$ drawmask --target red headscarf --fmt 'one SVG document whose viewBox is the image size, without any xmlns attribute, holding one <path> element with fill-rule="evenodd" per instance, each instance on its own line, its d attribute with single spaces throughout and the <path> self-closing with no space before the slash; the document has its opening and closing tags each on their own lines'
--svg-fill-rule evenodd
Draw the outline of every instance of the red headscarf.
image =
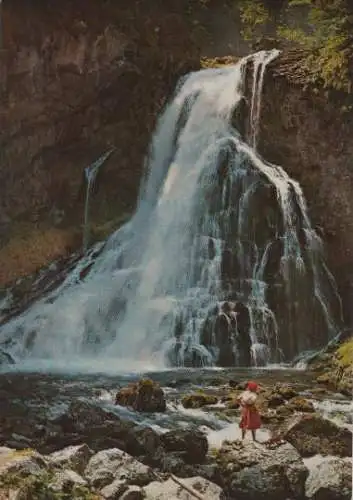
<svg viewBox="0 0 353 500">
<path fill-rule="evenodd" d="M 258 384 L 256 382 L 250 381 L 249 381 L 247 385 L 247 389 L 252 392 L 256 392 L 258 388 Z"/>
</svg>

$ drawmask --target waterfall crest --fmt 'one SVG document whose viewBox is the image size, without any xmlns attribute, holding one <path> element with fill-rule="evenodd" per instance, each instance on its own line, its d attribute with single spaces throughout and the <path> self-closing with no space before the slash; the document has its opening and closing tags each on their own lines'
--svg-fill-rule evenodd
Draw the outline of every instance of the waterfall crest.
<svg viewBox="0 0 353 500">
<path fill-rule="evenodd" d="M 281 167 L 267 163 L 256 152 L 262 85 L 267 64 L 277 55 L 276 51 L 261 51 L 232 66 L 193 73 L 182 79 L 159 121 L 151 146 L 136 212 L 131 221 L 111 236 L 83 282 L 77 281 L 75 271 L 53 295 L 45 298 L 0 330 L 0 341 L 6 344 L 17 359 L 50 360 L 101 360 L 119 367 L 125 359 L 132 366 L 140 360 L 155 365 L 258 365 L 292 359 L 301 351 L 320 347 L 337 333 L 337 315 L 340 305 L 334 281 L 323 261 L 321 241 L 311 226 L 301 188 Z M 250 108 L 250 135 L 244 138 L 237 129 L 236 118 L 246 90 L 246 68 L 250 62 L 253 68 L 253 81 Z"/>
</svg>

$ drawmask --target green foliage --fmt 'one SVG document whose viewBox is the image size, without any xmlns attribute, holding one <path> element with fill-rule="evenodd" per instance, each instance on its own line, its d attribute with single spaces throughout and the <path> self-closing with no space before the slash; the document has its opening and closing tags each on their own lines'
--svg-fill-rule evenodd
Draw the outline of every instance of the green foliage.
<svg viewBox="0 0 353 500">
<path fill-rule="evenodd" d="M 342 344 L 339 348 L 337 352 L 337 354 L 339 365 L 343 368 L 348 368 L 353 369 L 353 339 Z"/>
<path fill-rule="evenodd" d="M 305 84 L 315 86 L 320 83 L 323 87 L 352 93 L 352 76 L 350 72 L 350 65 L 353 59 L 353 13 L 347 0 L 322 0 L 318 2 L 314 0 L 288 0 L 288 12 L 294 14 L 296 9 L 301 9 L 300 11 L 306 18 L 305 22 L 299 24 L 293 22 L 291 26 L 283 22 L 277 25 L 277 39 L 281 42 L 293 44 L 304 50 L 300 64 L 300 73 L 305 77 L 301 79 Z M 241 3 L 241 19 L 244 26 L 244 33 L 247 38 L 254 39 L 257 27 L 266 23 L 271 19 L 268 0 L 252 2 L 244 0 Z"/>
<path fill-rule="evenodd" d="M 242 34 L 245 40 L 249 40 L 253 39 L 256 33 L 257 28 L 265 24 L 270 19 L 270 15 L 268 10 L 265 6 L 262 1 L 258 0 L 243 0 L 240 4 L 240 14 L 242 25 L 243 25 Z"/>
</svg>

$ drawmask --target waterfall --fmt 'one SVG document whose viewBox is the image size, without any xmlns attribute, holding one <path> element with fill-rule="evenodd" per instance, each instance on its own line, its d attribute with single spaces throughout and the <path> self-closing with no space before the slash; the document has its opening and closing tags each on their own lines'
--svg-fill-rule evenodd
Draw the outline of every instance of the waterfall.
<svg viewBox="0 0 353 500">
<path fill-rule="evenodd" d="M 83 282 L 71 275 L 54 295 L 47 297 L 0 329 L 0 342 L 6 343 L 15 358 L 35 361 L 46 360 L 50 363 L 88 360 L 91 364 L 102 362 L 105 367 L 134 367 L 140 362 L 155 366 L 176 365 L 194 366 L 211 365 L 258 365 L 292 359 L 300 352 L 322 346 L 337 333 L 337 311 L 340 306 L 335 283 L 323 261 L 321 241 L 311 226 L 301 188 L 282 168 L 264 161 L 255 150 L 261 103 L 261 94 L 266 65 L 277 55 L 277 51 L 263 51 L 241 60 L 237 65 L 191 73 L 181 80 L 173 97 L 161 116 L 151 144 L 136 213 L 129 222 L 111 236 Z M 253 69 L 249 138 L 243 135 L 234 127 L 234 117 L 247 90 L 246 69 L 250 63 Z"/>
<path fill-rule="evenodd" d="M 89 244 L 90 228 L 89 213 L 91 192 L 98 173 L 100 168 L 110 156 L 115 149 L 111 148 L 97 160 L 85 169 L 86 187 L 86 192 L 84 212 L 84 217 L 83 240 L 83 249 L 86 253 Z"/>
<path fill-rule="evenodd" d="M 249 144 L 254 148 L 252 149 L 257 150 L 257 141 L 261 107 L 261 101 L 264 77 L 267 65 L 275 59 L 279 54 L 279 50 L 273 50 L 271 51 L 261 51 L 253 61 L 254 66 L 253 71 L 253 79 L 252 94 L 250 114 L 250 133 Z"/>
</svg>

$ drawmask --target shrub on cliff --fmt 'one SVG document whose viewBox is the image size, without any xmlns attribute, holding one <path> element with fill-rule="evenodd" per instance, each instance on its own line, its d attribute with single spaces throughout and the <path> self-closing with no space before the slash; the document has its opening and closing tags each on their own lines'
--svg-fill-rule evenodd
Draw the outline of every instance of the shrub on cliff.
<svg viewBox="0 0 353 500">
<path fill-rule="evenodd" d="M 272 22 L 276 24 L 277 38 L 279 42 L 289 42 L 302 49 L 297 64 L 292 67 L 293 73 L 297 73 L 296 78 L 304 84 L 315 86 L 319 84 L 325 87 L 352 93 L 353 65 L 353 6 L 349 0 L 337 0 L 333 2 L 328 0 L 289 0 L 288 5 L 290 23 L 281 19 L 282 15 L 277 16 L 285 2 L 279 1 L 275 6 L 271 0 L 240 0 L 240 10 L 244 36 L 249 39 L 255 39 L 257 26 Z M 301 9 L 303 21 L 296 22 L 295 9 Z"/>
</svg>

